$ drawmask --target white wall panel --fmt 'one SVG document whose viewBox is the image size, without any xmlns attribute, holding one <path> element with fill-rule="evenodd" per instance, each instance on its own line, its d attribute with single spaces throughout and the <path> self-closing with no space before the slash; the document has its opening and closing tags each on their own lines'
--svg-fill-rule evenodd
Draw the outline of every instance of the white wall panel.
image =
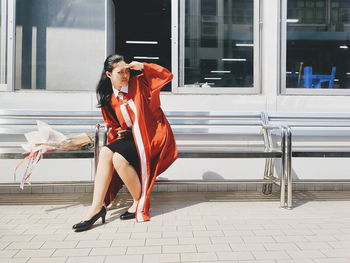
<svg viewBox="0 0 350 263">
<path fill-rule="evenodd" d="M 40 182 L 73 181 L 88 181 L 92 180 L 93 176 L 92 171 L 92 160 L 88 159 L 82 160 L 84 159 L 42 159 L 33 170 L 32 175 L 30 179 L 31 182 Z M 0 159 L 0 183 L 13 183 L 14 170 L 16 166 L 20 160 L 6 160 Z M 16 182 L 19 183 L 24 173 L 27 164 L 28 163 L 24 162 L 17 172 L 17 178 Z"/>
<path fill-rule="evenodd" d="M 321 113 L 333 112 L 334 113 L 350 113 L 350 96 L 299 96 L 295 95 L 295 96 L 289 95 L 291 96 L 279 96 L 276 103 L 277 111 L 279 112 L 314 113 L 320 112 Z"/>
<path fill-rule="evenodd" d="M 278 82 L 278 74 L 279 70 L 278 57 L 278 45 L 279 41 L 278 37 L 279 33 L 278 22 L 278 1 L 276 0 L 274 1 L 263 1 L 262 8 L 262 48 L 261 46 L 262 54 L 261 68 L 262 72 L 262 92 L 266 97 L 266 111 L 272 112 L 276 110 L 276 101 L 279 87 Z"/>
<path fill-rule="evenodd" d="M 293 164 L 292 175 L 294 179 L 350 179 L 350 167 L 349 163 L 350 159 L 346 158 L 338 159 L 340 158 L 293 158 Z"/>
<path fill-rule="evenodd" d="M 236 112 L 265 111 L 266 109 L 266 97 L 262 95 L 230 95 L 226 94 L 216 95 L 173 95 L 161 95 L 162 106 L 164 110 L 173 111 L 183 111 L 187 110 L 200 111 L 238 111 Z"/>
<path fill-rule="evenodd" d="M 90 110 L 94 109 L 96 104 L 92 104 L 93 96 L 91 92 L 58 92 L 38 91 L 28 92 L 22 91 L 17 92 L 8 92 L 0 93 L 0 109 L 11 109 L 46 110 Z"/>
<path fill-rule="evenodd" d="M 178 159 L 169 169 L 160 176 L 161 179 L 177 180 L 176 179 L 182 180 L 193 179 L 199 180 L 203 179 L 208 180 L 237 179 L 252 179 L 263 178 L 264 164 L 264 160 L 260 159 Z"/>
</svg>

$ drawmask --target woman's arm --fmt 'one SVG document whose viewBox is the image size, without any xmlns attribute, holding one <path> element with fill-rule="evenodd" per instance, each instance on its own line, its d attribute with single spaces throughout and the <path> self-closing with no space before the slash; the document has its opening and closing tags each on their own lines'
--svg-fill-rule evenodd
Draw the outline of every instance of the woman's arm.
<svg viewBox="0 0 350 263">
<path fill-rule="evenodd" d="M 173 76 L 173 75 L 170 71 L 163 67 L 159 65 L 150 63 L 143 63 L 134 61 L 129 64 L 125 67 L 136 70 L 143 70 L 143 73 L 141 77 L 142 78 L 146 81 L 147 85 L 150 89 L 153 92 L 157 90 L 159 90 L 165 85 L 172 80 Z"/>
<path fill-rule="evenodd" d="M 139 70 L 139 71 L 143 70 L 144 66 L 144 64 L 140 62 L 134 61 L 133 61 L 130 63 L 125 65 L 125 68 L 127 68 L 135 70 Z"/>
</svg>

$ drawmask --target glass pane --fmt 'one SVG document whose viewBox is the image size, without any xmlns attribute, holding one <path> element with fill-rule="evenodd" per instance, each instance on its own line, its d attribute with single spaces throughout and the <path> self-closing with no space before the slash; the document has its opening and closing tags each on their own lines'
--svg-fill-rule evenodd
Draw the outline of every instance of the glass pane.
<svg viewBox="0 0 350 263">
<path fill-rule="evenodd" d="M 184 76 L 180 77 L 180 85 L 190 87 L 252 87 L 253 85 L 253 21 L 254 5 L 253 0 L 225 0 L 221 1 L 213 0 L 185 0 L 185 31 L 180 33 L 184 40 L 185 46 L 179 47 L 184 50 L 184 69 L 180 68 L 179 72 L 184 72 Z"/>
<path fill-rule="evenodd" d="M 129 0 L 125 1 L 118 1 L 116 7 L 115 19 L 116 35 L 116 49 L 118 54 L 122 54 L 128 62 L 133 60 L 159 64 L 160 65 L 170 70 L 171 68 L 171 0 L 156 0 L 148 1 Z M 162 91 L 171 91 L 171 85 L 170 83 L 162 88 Z"/>
<path fill-rule="evenodd" d="M 300 4 L 304 1 L 297 0 L 288 0 L 287 15 L 287 53 L 286 80 L 287 88 L 321 88 L 345 89 L 350 88 L 350 9 L 350 1 L 346 0 L 306 0 L 304 5 Z"/>
<path fill-rule="evenodd" d="M 94 90 L 100 74 L 105 56 L 105 1 L 85 0 L 16 0 L 16 77 L 15 82 L 16 89 L 76 90 Z"/>
</svg>

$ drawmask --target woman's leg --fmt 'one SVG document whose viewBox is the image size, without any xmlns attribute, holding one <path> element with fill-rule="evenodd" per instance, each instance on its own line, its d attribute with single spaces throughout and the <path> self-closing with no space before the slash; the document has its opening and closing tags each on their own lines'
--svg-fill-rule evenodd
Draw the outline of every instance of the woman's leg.
<svg viewBox="0 0 350 263">
<path fill-rule="evenodd" d="M 140 198 L 141 194 L 141 183 L 138 175 L 134 168 L 130 164 L 123 156 L 118 153 L 114 153 L 113 156 L 113 165 L 117 172 L 120 177 L 121 178 L 131 194 L 133 198 L 133 205 L 127 210 L 132 213 L 136 211 L 136 207 Z"/>
<path fill-rule="evenodd" d="M 100 152 L 98 165 L 97 168 L 94 185 L 93 200 L 90 209 L 84 218 L 84 220 L 89 220 L 93 216 L 98 213 L 103 205 L 104 199 L 110 183 L 112 178 L 113 168 L 112 157 L 113 159 L 113 153 L 108 147 L 103 147 Z"/>
</svg>

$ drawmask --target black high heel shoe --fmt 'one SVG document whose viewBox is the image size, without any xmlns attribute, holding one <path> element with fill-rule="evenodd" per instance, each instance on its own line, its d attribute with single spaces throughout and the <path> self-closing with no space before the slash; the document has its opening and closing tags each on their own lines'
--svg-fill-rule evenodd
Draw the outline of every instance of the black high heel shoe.
<svg viewBox="0 0 350 263">
<path fill-rule="evenodd" d="M 121 215 L 120 214 L 120 218 L 121 220 L 125 220 L 134 219 L 136 214 L 137 213 L 131 213 L 127 211 L 126 212 Z"/>
<path fill-rule="evenodd" d="M 95 222 L 101 217 L 102 218 L 102 222 L 103 224 L 105 223 L 105 219 L 106 213 L 107 212 L 105 207 L 103 206 L 100 211 L 96 214 L 89 220 L 82 221 L 74 225 L 73 225 L 72 229 L 73 229 L 77 232 L 84 231 L 90 229 Z"/>
</svg>

